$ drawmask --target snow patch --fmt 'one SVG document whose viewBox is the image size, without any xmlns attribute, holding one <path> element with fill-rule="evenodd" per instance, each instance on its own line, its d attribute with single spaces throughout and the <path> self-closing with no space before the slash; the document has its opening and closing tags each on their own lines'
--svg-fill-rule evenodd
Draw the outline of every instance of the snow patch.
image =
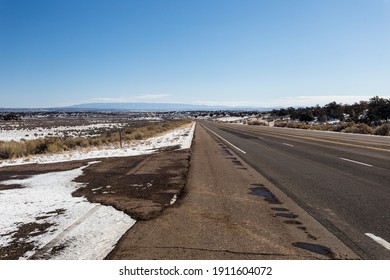
<svg viewBox="0 0 390 280">
<path fill-rule="evenodd" d="M 0 168 L 4 166 L 38 163 L 38 164 L 62 162 L 78 160 L 83 160 L 96 158 L 119 157 L 124 157 L 149 154 L 153 153 L 159 149 L 170 146 L 179 146 L 183 149 L 187 149 L 191 147 L 192 140 L 195 127 L 195 123 L 184 127 L 176 129 L 162 135 L 144 140 L 136 141 L 124 144 L 122 149 L 114 147 L 98 148 L 86 150 L 78 150 L 55 154 L 38 155 L 25 158 L 20 158 L 9 160 L 4 160 L 0 161 Z"/>
<path fill-rule="evenodd" d="M 170 205 L 173 205 L 177 200 L 177 194 L 175 194 L 172 198 L 170 202 Z"/>
<path fill-rule="evenodd" d="M 0 182 L 4 185 L 21 185 L 25 188 L 20 188 L 5 190 L 0 197 L 0 204 L 3 208 L 0 212 L 0 247 L 8 246 L 17 241 L 10 233 L 17 232 L 20 226 L 31 223 L 46 224 L 51 224 L 47 231 L 37 235 L 31 232 L 23 242 L 33 242 L 34 249 L 23 255 L 22 259 L 27 259 L 52 242 L 52 246 L 64 245 L 62 249 L 52 256 L 59 259 L 103 259 L 113 248 L 120 238 L 136 221 L 125 214 L 111 207 L 89 202 L 84 197 L 72 197 L 72 193 L 83 185 L 73 180 L 83 174 L 83 169 L 96 162 L 92 162 L 88 165 L 72 170 L 35 175 L 26 179 L 14 179 Z M 90 211 L 96 207 L 98 211 Z"/>
<path fill-rule="evenodd" d="M 0 127 L 0 141 L 20 141 L 23 139 L 27 140 L 31 140 L 43 138 L 48 137 L 64 137 L 65 135 L 69 136 L 82 137 L 89 137 L 93 135 L 92 133 L 100 129 L 118 129 L 123 127 L 126 125 L 123 123 L 102 123 L 98 124 L 94 124 L 81 126 L 61 126 L 50 128 L 37 127 L 33 129 L 25 128 L 20 128 L 17 126 L 10 126 L 11 130 L 9 129 L 5 129 Z"/>
</svg>

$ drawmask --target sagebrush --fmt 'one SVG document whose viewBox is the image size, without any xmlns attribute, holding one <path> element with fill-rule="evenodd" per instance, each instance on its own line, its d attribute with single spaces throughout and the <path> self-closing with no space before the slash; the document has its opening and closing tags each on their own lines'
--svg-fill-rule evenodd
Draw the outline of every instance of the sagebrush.
<svg viewBox="0 0 390 280">
<path fill-rule="evenodd" d="M 110 144 L 116 144 L 121 140 L 124 142 L 146 139 L 152 137 L 180 126 L 191 122 L 187 120 L 173 120 L 163 123 L 155 124 L 151 124 L 141 127 L 129 128 L 125 128 L 121 130 L 114 130 L 105 132 L 100 135 L 86 138 L 78 137 L 66 137 L 62 138 L 58 137 L 49 137 L 41 139 L 16 141 L 0 141 L 0 159 L 7 159 L 47 153 L 57 153 L 78 148 L 97 147 Z"/>
</svg>

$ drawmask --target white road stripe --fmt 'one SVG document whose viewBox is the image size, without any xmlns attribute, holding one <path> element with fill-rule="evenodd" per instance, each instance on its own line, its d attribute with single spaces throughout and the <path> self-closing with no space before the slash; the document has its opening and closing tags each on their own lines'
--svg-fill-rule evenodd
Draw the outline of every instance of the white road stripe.
<svg viewBox="0 0 390 280">
<path fill-rule="evenodd" d="M 246 154 L 246 152 L 234 145 L 219 135 L 208 128 L 202 125 L 202 126 L 215 135 L 221 139 L 226 142 L 233 147 L 239 151 L 244 154 Z"/>
<path fill-rule="evenodd" d="M 344 158 L 339 158 L 342 160 L 358 164 L 370 167 L 373 167 L 373 165 L 361 162 L 348 159 Z"/>
<path fill-rule="evenodd" d="M 282 144 L 290 147 L 294 147 L 294 145 L 286 143 L 282 143 Z"/>
<path fill-rule="evenodd" d="M 369 237 L 387 249 L 390 250 L 390 243 L 383 239 L 371 233 L 365 233 L 365 235 Z"/>
</svg>

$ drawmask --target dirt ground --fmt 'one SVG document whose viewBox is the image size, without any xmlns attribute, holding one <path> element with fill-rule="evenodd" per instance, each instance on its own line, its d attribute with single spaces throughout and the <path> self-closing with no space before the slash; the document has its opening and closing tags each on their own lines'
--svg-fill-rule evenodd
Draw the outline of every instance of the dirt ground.
<svg viewBox="0 0 390 280">
<path fill-rule="evenodd" d="M 173 203 L 181 194 L 186 183 L 190 159 L 190 150 L 182 150 L 164 151 L 150 155 L 116 158 L 91 159 L 83 161 L 77 161 L 48 164 L 36 164 L 5 167 L 1 168 L 0 177 L 0 192 L 15 188 L 21 188 L 21 185 L 2 185 L 1 181 L 26 178 L 39 174 L 69 170 L 85 166 L 90 162 L 96 160 L 101 162 L 89 166 L 84 170 L 84 174 L 74 180 L 86 185 L 75 191 L 72 196 L 85 196 L 89 201 L 111 206 L 126 213 L 136 220 L 148 220 L 157 217 L 162 211 Z M 29 236 L 42 234 L 51 229 L 49 224 L 40 224 L 37 217 L 37 223 L 21 225 L 16 232 L 7 233 L 17 240 L 10 246 L 0 248 L 0 259 L 17 259 L 33 248 L 33 244 L 26 242 Z"/>
<path fill-rule="evenodd" d="M 84 175 L 75 180 L 87 185 L 73 193 L 74 196 L 84 196 L 90 201 L 112 206 L 118 210 L 123 211 L 136 220 L 148 220 L 155 217 L 171 204 L 172 199 L 180 195 L 186 181 L 189 165 L 190 154 L 189 150 L 181 150 L 177 151 L 163 152 L 148 156 L 140 156 L 129 158 L 115 158 L 107 159 L 86 169 L 85 168 Z"/>
</svg>

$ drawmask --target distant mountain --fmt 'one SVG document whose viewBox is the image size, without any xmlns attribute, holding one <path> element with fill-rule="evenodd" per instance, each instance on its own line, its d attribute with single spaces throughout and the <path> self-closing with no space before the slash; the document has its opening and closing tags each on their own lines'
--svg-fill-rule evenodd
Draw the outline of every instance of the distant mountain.
<svg viewBox="0 0 390 280">
<path fill-rule="evenodd" d="M 273 109 L 281 109 L 279 108 L 249 107 L 239 106 L 220 106 L 198 105 L 190 104 L 168 103 L 85 103 L 87 104 L 82 104 L 65 107 L 37 108 L 0 108 L 0 112 L 34 112 L 57 111 L 123 111 L 146 112 L 156 112 L 179 111 L 252 111 L 269 111 Z"/>
<path fill-rule="evenodd" d="M 228 110 L 259 110 L 268 111 L 272 108 L 248 107 L 239 107 L 219 106 L 199 105 L 189 104 L 167 103 L 85 103 L 87 104 L 82 104 L 66 107 L 66 109 L 85 110 L 113 110 L 136 111 L 205 111 Z"/>
</svg>

